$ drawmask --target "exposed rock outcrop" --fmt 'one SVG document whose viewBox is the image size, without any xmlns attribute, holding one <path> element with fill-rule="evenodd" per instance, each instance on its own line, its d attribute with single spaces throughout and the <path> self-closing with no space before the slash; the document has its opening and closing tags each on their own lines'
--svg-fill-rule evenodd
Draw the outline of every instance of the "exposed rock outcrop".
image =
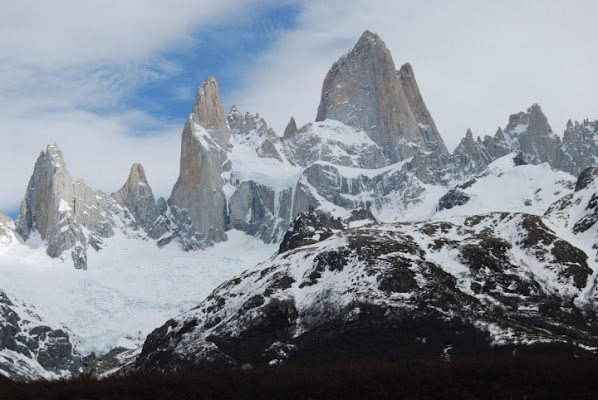
<svg viewBox="0 0 598 400">
<path fill-rule="evenodd" d="M 355 361 L 370 359 L 438 358 L 489 351 L 508 352 L 538 344 L 566 348 L 574 354 L 598 344 L 595 308 L 585 308 L 584 290 L 592 274 L 585 252 L 553 233 L 542 217 L 519 213 L 493 213 L 444 221 L 374 225 L 334 231 L 312 209 L 295 220 L 277 255 L 261 265 L 223 284 L 194 309 L 168 322 L 149 335 L 135 364 L 135 370 L 169 372 L 228 366 L 240 366 L 247 363 L 258 366 L 288 363 Z"/>
<path fill-rule="evenodd" d="M 384 167 L 388 164 L 384 154 L 384 150 L 363 132 L 352 128 L 336 121 L 326 121 L 306 124 L 298 130 L 296 134 L 291 135 L 284 139 L 285 150 L 290 160 L 301 167 L 307 167 L 315 162 L 322 161 L 341 166 L 372 169 Z"/>
<path fill-rule="evenodd" d="M 16 380 L 25 380 L 67 378 L 78 375 L 94 356 L 83 357 L 78 352 L 71 334 L 67 329 L 55 323 L 47 321 L 38 315 L 34 307 L 12 300 L 0 288 L 0 374 Z"/>
<path fill-rule="evenodd" d="M 416 119 L 419 128 L 425 140 L 426 148 L 431 151 L 437 151 L 439 155 L 447 155 L 448 151 L 431 115 L 425 104 L 416 81 L 412 67 L 409 63 L 403 64 L 398 72 L 397 72 L 410 109 Z"/>
<path fill-rule="evenodd" d="M 102 240 L 113 235 L 113 222 L 109 219 L 108 200 L 102 192 L 93 192 L 83 180 L 73 181 L 67 170 L 62 153 L 56 145 L 49 145 L 45 152 L 41 153 L 35 165 L 21 208 L 19 217 L 16 222 L 17 232 L 25 241 L 33 234 L 38 233 L 47 244 L 46 252 L 52 257 L 60 257 L 68 250 L 76 268 L 87 269 L 87 245 L 98 247 Z"/>
<path fill-rule="evenodd" d="M 366 31 L 352 49 L 333 64 L 324 81 L 316 121 L 323 121 L 327 119 L 333 119 L 365 132 L 377 144 L 382 147 L 385 155 L 391 163 L 401 161 L 420 151 L 431 151 L 438 150 L 442 153 L 447 153 L 446 149 L 422 100 L 410 67 L 404 67 L 403 72 L 397 72 L 391 56 L 383 41 L 376 34 Z M 416 117 L 409 103 L 411 102 L 418 116 Z"/>
<path fill-rule="evenodd" d="M 226 151 L 230 142 L 230 134 L 220 102 L 217 83 L 213 77 L 209 77 L 199 88 L 195 104 L 183 130 L 181 146 L 180 171 L 178 179 L 172 190 L 170 201 L 175 207 L 188 210 L 189 217 L 196 230 L 201 234 L 205 234 L 208 240 L 219 242 L 226 239 L 226 227 L 227 223 L 226 206 L 226 197 L 223 191 L 224 182 L 221 176 L 223 165 L 227 158 Z"/>
<path fill-rule="evenodd" d="M 464 205 L 470 200 L 469 196 L 457 189 L 450 189 L 445 195 L 441 197 L 438 203 L 437 209 L 440 211 Z"/>
<path fill-rule="evenodd" d="M 157 214 L 155 199 L 151 188 L 149 185 L 142 165 L 138 163 L 133 163 L 131 170 L 127 180 L 121 189 L 109 196 L 122 206 L 128 209 L 138 226 L 145 230 L 150 229 L 156 220 Z"/>
<path fill-rule="evenodd" d="M 560 138 L 553 132 L 546 117 L 538 105 L 534 104 L 526 112 L 522 112 L 510 116 L 508 124 L 503 133 L 503 139 L 498 138 L 497 144 L 499 149 L 495 155 L 495 159 L 501 156 L 503 151 L 507 153 L 514 151 L 520 151 L 524 156 L 526 161 L 531 164 L 539 164 L 547 161 L 551 166 L 556 167 L 561 163 L 562 156 L 562 152 L 560 148 L 561 142 Z"/>
<path fill-rule="evenodd" d="M 598 121 L 591 122 L 586 120 L 581 123 L 577 122 L 573 123 L 569 121 L 565 130 L 562 143 L 563 158 L 561 164 L 556 166 L 559 169 L 577 176 L 586 168 L 596 165 L 596 160 L 598 156 Z"/>
<path fill-rule="evenodd" d="M 468 167 L 471 169 L 480 169 L 491 163 L 494 159 L 480 139 L 474 140 L 472 131 L 468 128 L 465 138 L 461 140 L 461 141 L 453 153 L 453 158 L 460 158 L 458 161 L 462 167 Z M 466 166 L 462 164 L 470 164 Z"/>
</svg>

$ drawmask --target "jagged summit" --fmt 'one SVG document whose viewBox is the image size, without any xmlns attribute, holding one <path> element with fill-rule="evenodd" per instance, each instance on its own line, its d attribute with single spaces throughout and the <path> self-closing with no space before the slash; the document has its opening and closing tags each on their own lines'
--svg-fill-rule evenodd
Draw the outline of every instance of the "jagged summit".
<svg viewBox="0 0 598 400">
<path fill-rule="evenodd" d="M 228 126 L 219 95 L 218 83 L 211 74 L 199 87 L 194 105 L 190 115 L 193 122 L 208 130 L 219 132 L 215 137 L 219 140 L 221 146 L 225 147 L 229 145 L 230 136 Z"/>
<path fill-rule="evenodd" d="M 32 176 L 29 182 L 16 224 L 16 231 L 24 240 L 28 240 L 32 233 L 38 232 L 41 238 L 47 242 L 46 252 L 52 257 L 60 257 L 66 250 L 70 253 L 76 268 L 86 269 L 87 263 L 87 245 L 96 246 L 100 239 L 113 235 L 112 225 L 107 216 L 106 196 L 100 192 L 94 192 L 81 180 L 73 181 L 67 170 L 63 155 L 57 145 L 48 145 L 46 151 L 41 153 L 36 162 Z"/>
<path fill-rule="evenodd" d="M 230 143 L 230 133 L 220 100 L 218 86 L 214 77 L 210 76 L 199 88 L 195 104 L 186 122 L 182 135 L 179 177 L 172 190 L 170 202 L 180 209 L 187 209 L 189 217 L 194 227 L 198 232 L 205 233 L 208 239 L 217 242 L 226 239 L 226 198 L 223 190 L 224 182 L 221 176 L 221 169 L 226 159 L 226 151 Z"/>
<path fill-rule="evenodd" d="M 424 137 L 427 148 L 433 151 L 437 151 L 445 156 L 448 152 L 432 117 L 425 104 L 416 81 L 412 66 L 408 63 L 402 65 L 398 73 L 399 78 L 407 99 L 410 108 L 416 119 L 419 128 Z"/>
<path fill-rule="evenodd" d="M 285 140 L 286 140 L 290 139 L 293 135 L 297 133 L 298 131 L 297 125 L 295 120 L 292 116 L 284 131 L 283 137 L 281 137 Z"/>
<path fill-rule="evenodd" d="M 410 66 L 404 66 L 402 71 L 397 72 L 392 57 L 385 44 L 376 34 L 366 31 L 351 50 L 333 64 L 324 81 L 316 121 L 331 119 L 337 120 L 354 128 L 362 130 L 376 143 L 384 149 L 385 155 L 390 162 L 397 162 L 407 158 L 419 151 L 438 151 L 448 153 L 438 133 L 431 117 L 422 99 Z"/>
<path fill-rule="evenodd" d="M 144 229 L 149 229 L 152 225 L 157 216 L 155 200 L 152 190 L 147 180 L 143 166 L 139 163 L 134 163 L 131 168 L 130 173 L 127 180 L 121 189 L 111 195 L 116 202 L 128 208 L 136 222 Z"/>
</svg>

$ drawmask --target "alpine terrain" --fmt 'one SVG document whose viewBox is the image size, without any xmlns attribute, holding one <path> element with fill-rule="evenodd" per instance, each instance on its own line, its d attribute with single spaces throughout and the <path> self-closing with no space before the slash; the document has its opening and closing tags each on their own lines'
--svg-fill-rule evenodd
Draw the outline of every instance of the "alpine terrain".
<svg viewBox="0 0 598 400">
<path fill-rule="evenodd" d="M 538 104 L 508 117 L 508 123 L 492 136 L 476 137 L 469 129 L 455 150 L 450 154 L 423 99 L 410 63 L 397 68 L 381 37 L 366 30 L 353 47 L 333 64 L 324 80 L 315 120 L 300 127 L 292 117 L 283 133 L 275 133 L 258 113 L 242 112 L 233 105 L 227 114 L 222 107 L 217 80 L 211 76 L 201 84 L 182 132 L 179 176 L 168 199 L 155 199 L 143 167 L 135 162 L 123 186 L 111 194 L 102 193 L 71 177 L 59 146 L 51 144 L 38 156 L 16 220 L 0 214 L 0 359 L 0 374 L 15 379 L 59 378 L 86 374 L 98 377 L 135 371 L 175 372 L 227 366 L 297 364 L 375 359 L 448 358 L 458 355 L 539 349 L 580 354 L 598 351 L 598 121 L 569 122 L 562 136 L 554 132 Z M 49 284 L 66 275 L 65 293 L 44 297 L 30 288 L 32 269 L 47 276 Z M 93 306 L 75 314 L 61 311 L 75 293 Z M 109 308 L 110 299 L 123 297 L 119 307 Z M 116 316 L 126 308 L 132 315 Z"/>
</svg>

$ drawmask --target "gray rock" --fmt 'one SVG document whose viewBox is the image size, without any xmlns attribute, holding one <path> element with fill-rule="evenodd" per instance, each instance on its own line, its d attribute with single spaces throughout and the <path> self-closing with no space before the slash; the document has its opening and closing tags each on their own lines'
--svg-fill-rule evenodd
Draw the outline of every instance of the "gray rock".
<svg viewBox="0 0 598 400">
<path fill-rule="evenodd" d="M 442 155 L 448 155 L 448 151 L 431 115 L 428 110 L 425 104 L 416 81 L 413 70 L 410 63 L 403 64 L 398 72 L 397 72 L 411 111 L 415 117 L 419 128 L 425 140 L 426 146 L 428 150 L 437 152 Z"/>
<path fill-rule="evenodd" d="M 157 204 L 157 211 L 158 215 L 156 219 L 148 230 L 148 236 L 156 241 L 157 247 L 163 247 L 175 241 L 183 251 L 192 251 L 206 248 L 213 243 L 207 239 L 206 235 L 197 231 L 189 216 L 187 209 L 181 209 L 170 202 L 160 198 Z"/>
<path fill-rule="evenodd" d="M 442 141 L 438 142 L 439 136 L 435 131 L 435 127 L 423 103 L 410 68 L 406 67 L 402 74 L 397 72 L 390 53 L 381 38 L 366 30 L 353 49 L 333 64 L 324 81 L 316 121 L 323 121 L 327 119 L 333 119 L 365 132 L 376 144 L 380 145 L 391 164 L 410 157 L 418 151 L 435 151 L 446 152 Z M 411 100 L 423 124 L 421 130 L 410 104 Z M 403 75 L 405 86 L 410 93 L 408 99 L 399 75 Z"/>
<path fill-rule="evenodd" d="M 230 135 L 222 109 L 219 97 L 217 83 L 212 76 L 200 86 L 195 104 L 183 130 L 181 147 L 180 170 L 178 179 L 173 188 L 170 200 L 171 204 L 180 209 L 187 209 L 189 217 L 196 231 L 207 236 L 208 240 L 219 242 L 226 239 L 226 198 L 223 190 L 224 182 L 221 176 L 222 167 L 227 158 L 226 151 L 230 142 Z"/>
<path fill-rule="evenodd" d="M 573 123 L 569 121 L 565 130 L 562 144 L 563 156 L 562 162 L 556 167 L 559 169 L 577 176 L 585 169 L 595 165 L 598 154 L 598 121 L 590 122 L 586 120 L 581 123 L 577 122 Z"/>
<path fill-rule="evenodd" d="M 229 124 L 231 133 L 235 138 L 237 143 L 253 146 L 256 150 L 258 157 L 263 158 L 274 158 L 283 163 L 283 156 L 284 150 L 282 150 L 284 146 L 278 137 L 267 125 L 264 119 L 259 116 L 259 114 L 253 115 L 247 112 L 243 117 L 234 104 L 227 117 L 228 124 Z"/>
<path fill-rule="evenodd" d="M 231 198 L 229 204 L 230 228 L 240 230 L 257 237 L 268 243 L 281 241 L 289 221 L 292 219 L 292 200 L 293 192 L 292 188 L 277 190 L 256 183 L 252 181 L 241 183 Z"/>
<path fill-rule="evenodd" d="M 61 257 L 65 251 L 70 251 L 75 267 L 81 269 L 87 269 L 86 252 L 90 242 L 101 243 L 101 238 L 107 238 L 114 234 L 112 227 L 114 223 L 111 219 L 108 198 L 101 192 L 94 192 L 87 186 L 83 180 L 73 181 L 67 170 L 62 153 L 56 145 L 49 145 L 46 151 L 41 153 L 35 165 L 16 224 L 16 231 L 26 242 L 34 231 L 47 243 L 46 252 L 52 257 Z M 85 235 L 83 227 L 89 233 Z"/>
<path fill-rule="evenodd" d="M 283 139 L 287 156 L 298 165 L 306 167 L 317 161 L 323 161 L 342 166 L 371 169 L 385 167 L 387 163 L 381 147 L 375 143 L 366 135 L 347 126 L 331 121 L 309 123 L 302 127 L 294 134 L 288 136 Z"/>
<path fill-rule="evenodd" d="M 478 172 L 493 161 L 493 157 L 480 139 L 474 140 L 473 133 L 468 128 L 465 138 L 461 140 L 461 141 L 453 153 L 453 158 L 455 158 L 455 162 L 458 163 L 460 168 Z"/>
<path fill-rule="evenodd" d="M 450 189 L 445 195 L 440 198 L 437 208 L 438 211 L 443 211 L 441 210 L 449 209 L 466 204 L 470 199 L 470 197 L 461 191 L 457 189 Z"/>
<path fill-rule="evenodd" d="M 152 190 L 149 185 L 142 165 L 138 163 L 133 163 L 131 170 L 127 180 L 121 189 L 109 196 L 122 206 L 127 208 L 138 226 L 145 230 L 149 229 L 155 222 L 157 215 L 156 204 Z"/>
<path fill-rule="evenodd" d="M 289 139 L 298 132 L 297 124 L 296 124 L 295 120 L 292 116 L 291 118 L 285 129 L 283 136 L 283 140 L 287 140 Z"/>
</svg>

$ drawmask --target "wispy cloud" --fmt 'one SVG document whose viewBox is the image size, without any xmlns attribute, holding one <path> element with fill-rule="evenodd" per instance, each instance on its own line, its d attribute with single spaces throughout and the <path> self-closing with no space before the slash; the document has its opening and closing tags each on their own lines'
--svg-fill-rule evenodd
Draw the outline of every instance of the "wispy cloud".
<svg viewBox="0 0 598 400">
<path fill-rule="evenodd" d="M 169 2 L 138 0 L 97 2 L 58 0 L 52 2 L 32 0 L 28 2 L 5 2 L 0 15 L 0 129 L 4 151 L 0 161 L 0 177 L 3 189 L 0 194 L 0 210 L 14 211 L 23 195 L 37 154 L 49 143 L 58 143 L 63 150 L 71 173 L 76 177 L 83 177 L 94 188 L 109 192 L 117 189 L 125 180 L 131 163 L 136 161 L 144 163 L 151 185 L 158 196 L 168 196 L 178 173 L 180 133 L 198 83 L 207 76 L 209 68 L 227 69 L 227 63 L 209 64 L 208 58 L 218 56 L 219 40 L 227 57 L 233 58 L 239 47 L 238 42 L 226 47 L 227 38 L 262 28 L 259 14 L 280 6 L 279 2 L 250 0 L 194 1 L 175 0 Z"/>
</svg>

